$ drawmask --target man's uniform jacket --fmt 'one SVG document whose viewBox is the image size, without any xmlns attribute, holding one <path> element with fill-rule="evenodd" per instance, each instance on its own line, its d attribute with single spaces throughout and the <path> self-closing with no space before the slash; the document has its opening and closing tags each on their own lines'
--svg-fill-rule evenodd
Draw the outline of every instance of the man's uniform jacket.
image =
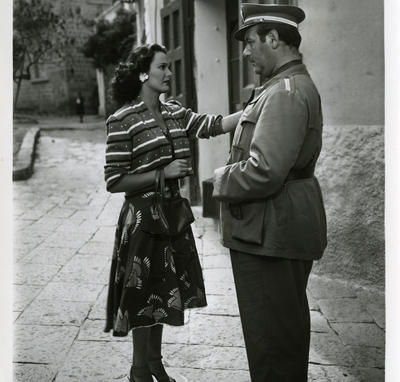
<svg viewBox="0 0 400 382">
<path fill-rule="evenodd" d="M 235 132 L 228 164 L 224 167 L 215 170 L 213 196 L 222 201 L 221 206 L 222 238 L 224 247 L 252 254 L 295 259 L 310 260 L 321 258 L 326 245 L 326 217 L 319 184 L 314 175 L 314 169 L 321 150 L 322 116 L 320 96 L 304 65 L 299 63 L 290 67 L 271 78 L 261 88 L 256 88 L 254 97 L 244 110 Z"/>
</svg>

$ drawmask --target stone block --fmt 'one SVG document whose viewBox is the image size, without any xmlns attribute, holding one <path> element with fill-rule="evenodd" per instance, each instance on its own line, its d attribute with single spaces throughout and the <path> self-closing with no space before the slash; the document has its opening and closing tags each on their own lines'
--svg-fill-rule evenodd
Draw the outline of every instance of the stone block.
<svg viewBox="0 0 400 382">
<path fill-rule="evenodd" d="M 318 304 L 322 312 L 327 319 L 332 322 L 373 322 L 373 320 L 369 313 L 367 312 L 359 298 L 336 298 L 334 299 L 322 299 L 318 300 Z"/>
<path fill-rule="evenodd" d="M 195 344 L 219 346 L 236 346 L 240 347 L 244 346 L 244 340 L 243 340 L 241 323 L 239 317 L 207 315 L 199 314 L 197 311 L 195 314 L 191 314 L 189 318 L 190 336 L 190 344 Z"/>
<path fill-rule="evenodd" d="M 325 333 L 311 332 L 310 362 L 319 364 L 324 365 L 331 365 L 350 366 L 354 364 L 354 360 L 351 353 L 333 332 Z"/>
<path fill-rule="evenodd" d="M 23 263 L 17 263 L 14 267 L 15 273 L 14 284 L 39 285 L 46 285 L 57 273 L 60 269 L 60 266 L 56 265 L 37 264 Z"/>
<path fill-rule="evenodd" d="M 77 249 L 81 248 L 86 242 L 90 239 L 91 235 L 90 233 L 83 233 L 71 232 L 66 234 L 62 232 L 55 232 L 44 241 L 44 244 L 51 247 L 59 247 Z"/>
<path fill-rule="evenodd" d="M 375 323 L 332 323 L 331 326 L 338 334 L 343 343 L 347 345 L 363 346 L 384 347 L 385 341 L 385 334 L 383 330 L 378 327 Z"/>
<path fill-rule="evenodd" d="M 363 305 L 367 312 L 371 315 L 378 326 L 383 329 L 385 328 L 385 294 L 382 292 L 377 290 L 373 290 L 361 289 L 358 295 L 360 300 L 362 301 Z"/>
<path fill-rule="evenodd" d="M 39 286 L 27 285 L 14 285 L 13 306 L 13 311 L 23 311 L 32 301 L 39 293 L 43 288 Z"/>
<path fill-rule="evenodd" d="M 187 321 L 187 317 L 188 315 L 186 313 L 186 321 L 185 325 L 181 326 L 176 326 L 164 325 L 163 334 L 163 343 L 166 344 L 188 344 L 190 340 L 190 327 Z"/>
<path fill-rule="evenodd" d="M 203 268 L 205 269 L 210 268 L 220 268 L 231 269 L 231 262 L 230 255 L 226 254 L 219 254 L 217 255 L 212 255 L 204 256 Z"/>
<path fill-rule="evenodd" d="M 355 366 L 363 368 L 379 368 L 383 369 L 385 364 L 385 349 L 381 348 L 365 346 L 347 346 L 352 355 L 355 360 Z"/>
<path fill-rule="evenodd" d="M 353 286 L 348 283 L 338 280 L 334 280 L 323 276 L 319 276 L 312 274 L 309 279 L 308 285 L 308 289 L 312 296 L 317 300 L 321 299 L 344 298 L 353 298 L 357 297 L 357 289 Z"/>
<path fill-rule="evenodd" d="M 308 374 L 308 382 L 361 382 L 360 380 L 349 374 L 349 369 L 345 367 L 332 365 L 328 366 L 315 364 L 310 364 Z"/>
<path fill-rule="evenodd" d="M 101 273 L 108 262 L 107 258 L 103 256 L 89 255 L 75 255 L 63 268 L 57 275 L 54 280 L 58 282 L 66 282 L 87 283 L 104 284 L 104 280 L 101 277 Z"/>
<path fill-rule="evenodd" d="M 113 336 L 111 332 L 109 333 L 104 332 L 105 324 L 105 320 L 94 320 L 86 319 L 80 329 L 79 334 L 77 339 L 80 341 L 105 341 L 109 342 L 114 341 L 122 342 L 120 341 L 132 343 L 132 337 L 130 333 L 124 337 L 117 337 Z"/>
<path fill-rule="evenodd" d="M 60 365 L 64 360 L 78 332 L 79 328 L 70 326 L 51 326 L 29 325 L 15 325 L 14 330 L 14 362 L 35 363 L 42 363 L 52 365 Z"/>
<path fill-rule="evenodd" d="M 54 247 L 50 247 L 46 245 L 42 244 L 33 250 L 23 258 L 22 262 L 38 264 L 63 265 L 67 263 L 72 257 L 75 253 L 77 249 L 70 248 Z"/>
<path fill-rule="evenodd" d="M 113 243 L 115 235 L 115 228 L 113 227 L 100 227 L 98 231 L 97 231 L 92 239 L 94 241 L 109 243 Z"/>
<path fill-rule="evenodd" d="M 310 311 L 319 311 L 319 306 L 317 300 L 308 292 L 307 291 L 307 295 L 309 306 Z"/>
<path fill-rule="evenodd" d="M 229 250 L 221 245 L 220 240 L 218 239 L 209 239 L 205 236 L 202 237 L 203 245 L 203 253 L 205 256 L 216 255 L 225 254 L 229 254 Z"/>
<path fill-rule="evenodd" d="M 80 254 L 87 254 L 98 255 L 107 256 L 111 257 L 112 255 L 114 240 L 112 239 L 107 243 L 95 241 L 91 240 L 86 243 L 79 251 Z"/>
<path fill-rule="evenodd" d="M 90 302 L 95 301 L 99 294 L 102 289 L 102 285 L 96 284 L 84 284 L 72 282 L 51 282 L 46 285 L 42 291 L 36 298 L 38 300 L 70 301 L 79 302 Z"/>
<path fill-rule="evenodd" d="M 112 381 L 116 380 L 126 382 L 128 381 L 126 377 L 129 372 L 132 360 L 132 344 L 127 342 L 116 342 L 76 341 L 72 347 L 62 367 L 57 376 L 55 382 L 87 382 Z"/>
<path fill-rule="evenodd" d="M 207 296 L 210 295 L 215 295 L 230 296 L 236 299 L 236 291 L 235 286 L 233 282 L 229 283 L 218 281 L 207 281 L 205 285 L 206 292 Z"/>
<path fill-rule="evenodd" d="M 222 269 L 204 269 L 203 271 L 203 275 L 206 286 L 209 282 L 213 282 L 228 283 L 230 284 L 234 282 L 233 278 L 233 274 L 231 269 L 226 269 L 220 268 Z"/>
<path fill-rule="evenodd" d="M 79 302 L 61 301 L 39 300 L 34 300 L 19 317 L 17 321 L 18 324 L 31 325 L 35 324 L 46 325 L 79 326 L 87 316 L 91 306 L 92 302 Z"/>
<path fill-rule="evenodd" d="M 163 361 L 167 367 L 171 367 L 190 368 L 208 370 L 222 369 L 231 370 L 247 370 L 247 361 L 245 348 L 241 347 L 218 346 L 200 345 L 193 345 L 167 344 L 163 346 Z"/>
<path fill-rule="evenodd" d="M 55 376 L 57 371 L 55 368 L 48 365 L 40 364 L 35 364 L 27 363 L 29 364 L 21 363 L 21 364 L 17 363 L 13 365 L 14 382 L 33 382 L 37 381 L 44 382 L 53 382 Z"/>
<path fill-rule="evenodd" d="M 176 382 L 209 382 L 213 381 L 224 382 L 250 382 L 250 377 L 249 372 L 245 370 L 234 370 L 230 369 L 224 370 L 209 370 L 205 369 L 183 368 L 167 368 L 167 372 L 176 379 Z"/>
<path fill-rule="evenodd" d="M 58 206 L 56 207 L 47 213 L 48 216 L 57 218 L 61 218 L 66 219 L 70 217 L 75 213 L 76 209 L 77 208 L 67 208 Z"/>
<path fill-rule="evenodd" d="M 239 316 L 239 313 L 236 296 L 234 295 L 208 295 L 207 298 L 208 306 L 199 310 L 198 313 L 205 315 L 214 315 L 235 316 Z"/>
<path fill-rule="evenodd" d="M 29 228 L 33 230 L 37 230 L 38 232 L 42 232 L 49 233 L 53 232 L 63 223 L 63 219 L 61 218 L 50 217 L 47 215 L 44 216 L 31 225 Z"/>
<path fill-rule="evenodd" d="M 314 311 L 310 311 L 311 323 L 311 331 L 316 332 L 323 333 L 327 333 L 332 332 L 332 329 L 330 328 L 328 323 L 326 319 L 320 312 Z"/>
<path fill-rule="evenodd" d="M 88 318 L 92 320 L 103 319 L 105 319 L 106 311 L 106 307 L 108 288 L 104 285 L 103 288 L 95 303 L 90 311 Z"/>
</svg>

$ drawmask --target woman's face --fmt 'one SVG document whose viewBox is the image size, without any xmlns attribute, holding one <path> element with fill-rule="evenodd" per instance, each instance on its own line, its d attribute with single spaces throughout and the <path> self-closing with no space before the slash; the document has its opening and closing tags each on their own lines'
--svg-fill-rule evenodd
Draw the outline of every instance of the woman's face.
<svg viewBox="0 0 400 382">
<path fill-rule="evenodd" d="M 169 91 L 170 87 L 170 82 L 172 75 L 170 68 L 170 61 L 168 57 L 165 53 L 161 52 L 156 52 L 155 54 L 148 73 L 149 79 L 143 84 L 158 93 L 164 93 Z"/>
</svg>

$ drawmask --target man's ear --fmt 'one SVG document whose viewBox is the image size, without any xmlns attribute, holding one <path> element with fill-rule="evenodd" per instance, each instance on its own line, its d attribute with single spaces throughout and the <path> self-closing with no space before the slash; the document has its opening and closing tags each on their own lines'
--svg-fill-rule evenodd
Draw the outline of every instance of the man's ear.
<svg viewBox="0 0 400 382">
<path fill-rule="evenodd" d="M 279 41 L 279 36 L 278 32 L 274 29 L 273 29 L 269 31 L 266 37 L 266 39 L 268 42 L 271 48 L 275 49 L 278 47 Z"/>
</svg>

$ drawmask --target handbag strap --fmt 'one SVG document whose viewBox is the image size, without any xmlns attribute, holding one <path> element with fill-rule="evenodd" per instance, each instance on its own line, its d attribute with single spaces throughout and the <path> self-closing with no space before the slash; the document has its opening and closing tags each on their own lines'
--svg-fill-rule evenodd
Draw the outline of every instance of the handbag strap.
<svg viewBox="0 0 400 382">
<path fill-rule="evenodd" d="M 155 188 L 155 194 L 156 202 L 161 201 L 162 201 L 164 195 L 165 187 L 165 174 L 163 169 L 158 169 L 160 168 L 156 169 Z"/>
</svg>

